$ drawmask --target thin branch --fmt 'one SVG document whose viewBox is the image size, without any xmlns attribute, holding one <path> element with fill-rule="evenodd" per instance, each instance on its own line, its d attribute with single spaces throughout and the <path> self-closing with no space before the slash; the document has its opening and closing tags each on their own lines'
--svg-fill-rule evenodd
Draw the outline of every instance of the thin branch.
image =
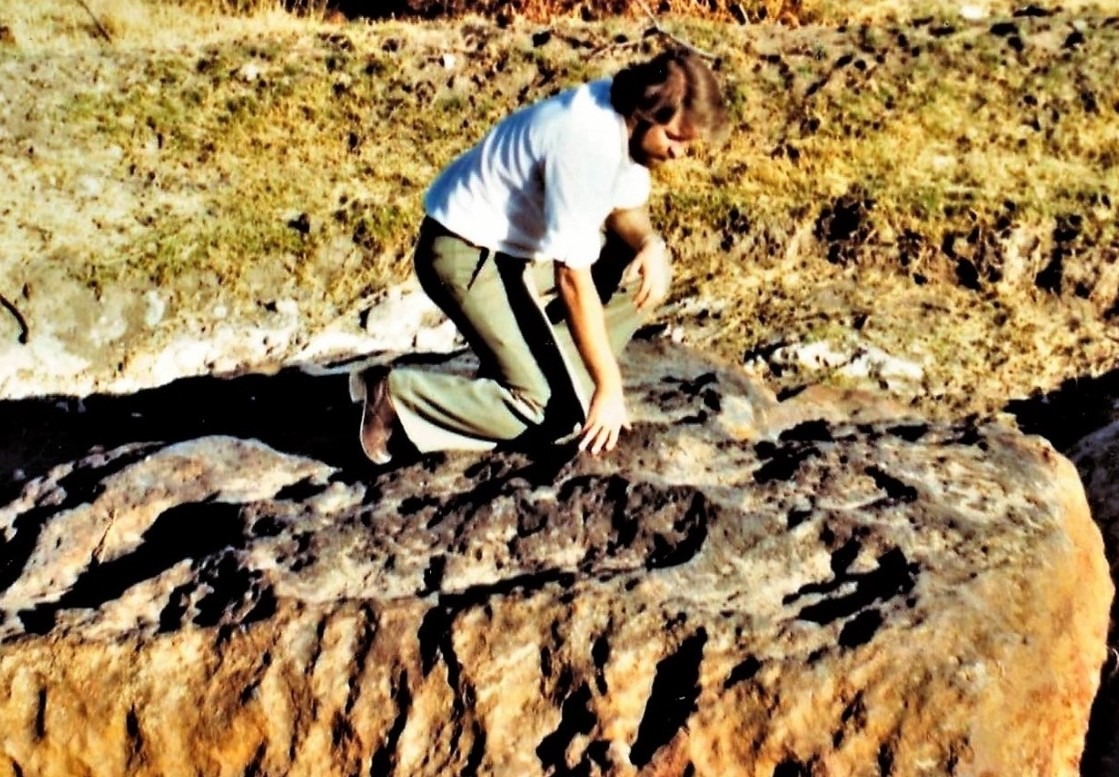
<svg viewBox="0 0 1119 777">
<path fill-rule="evenodd" d="M 94 23 L 101 36 L 105 38 L 106 41 L 112 44 L 113 40 L 109 32 L 102 23 L 89 6 L 84 0 L 76 0 L 86 11 Z"/>
<path fill-rule="evenodd" d="M 640 45 L 642 39 L 635 39 L 619 42 L 611 42 L 594 48 L 587 56 L 592 58 L 596 57 L 605 52 L 629 48 Z"/>
<path fill-rule="evenodd" d="M 27 344 L 29 336 L 29 328 L 24 318 L 17 308 L 4 296 L 0 294 L 0 304 L 11 313 L 19 325 L 21 330 L 18 341 L 22 344 Z"/>
<path fill-rule="evenodd" d="M 650 20 L 656 33 L 667 38 L 675 43 L 704 58 L 714 60 L 718 58 L 715 54 L 698 48 L 689 42 L 679 37 L 664 29 L 660 24 L 658 20 L 644 0 L 637 0 L 638 5 L 642 8 Z"/>
</svg>

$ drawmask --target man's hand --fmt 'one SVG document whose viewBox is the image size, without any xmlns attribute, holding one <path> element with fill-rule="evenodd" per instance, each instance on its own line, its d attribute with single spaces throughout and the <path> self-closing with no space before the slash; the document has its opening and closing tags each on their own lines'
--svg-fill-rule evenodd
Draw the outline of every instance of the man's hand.
<svg viewBox="0 0 1119 777">
<path fill-rule="evenodd" d="M 579 449 L 595 454 L 613 449 L 618 440 L 621 430 L 629 425 L 623 393 L 621 374 L 616 360 L 610 349 L 602 303 L 589 268 L 573 269 L 557 263 L 555 276 L 559 293 L 565 304 L 572 336 L 595 386 L 579 438 Z"/>
<path fill-rule="evenodd" d="M 671 279 L 671 269 L 668 249 L 663 239 L 651 232 L 643 242 L 635 257 L 628 266 L 623 276 L 623 281 L 627 283 L 638 281 L 639 285 L 635 298 L 635 303 L 638 310 L 643 311 L 648 307 L 660 302 L 667 296 Z"/>
<path fill-rule="evenodd" d="M 590 403 L 585 423 L 579 437 L 579 450 L 588 451 L 593 455 L 613 450 L 618 441 L 621 429 L 630 427 L 621 383 L 601 385 L 596 388 Z"/>
</svg>

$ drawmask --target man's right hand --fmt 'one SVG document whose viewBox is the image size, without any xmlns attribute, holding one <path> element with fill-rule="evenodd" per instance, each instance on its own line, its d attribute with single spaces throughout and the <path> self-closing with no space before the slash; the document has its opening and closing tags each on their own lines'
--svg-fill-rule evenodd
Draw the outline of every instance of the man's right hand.
<svg viewBox="0 0 1119 777">
<path fill-rule="evenodd" d="M 612 449 L 616 444 L 622 428 L 627 428 L 629 424 L 623 393 L 621 374 L 608 340 L 604 310 L 589 268 L 571 268 L 556 264 L 556 284 L 567 310 L 568 321 L 574 341 L 595 386 L 579 438 L 579 448 L 595 454 Z"/>
<path fill-rule="evenodd" d="M 613 450 L 618 441 L 621 429 L 630 427 L 621 382 L 614 385 L 606 385 L 597 387 L 591 399 L 586 420 L 579 437 L 579 449 L 595 455 Z"/>
</svg>

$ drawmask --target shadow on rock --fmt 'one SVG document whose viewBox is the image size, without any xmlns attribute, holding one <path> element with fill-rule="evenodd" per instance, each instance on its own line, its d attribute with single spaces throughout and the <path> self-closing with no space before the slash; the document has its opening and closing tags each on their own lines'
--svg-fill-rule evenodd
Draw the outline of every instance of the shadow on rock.
<svg viewBox="0 0 1119 777">
<path fill-rule="evenodd" d="M 280 451 L 315 458 L 360 478 L 369 474 L 369 466 L 357 444 L 359 413 L 349 400 L 346 374 L 311 375 L 298 368 L 288 368 L 274 375 L 248 375 L 235 378 L 195 377 L 128 395 L 94 395 L 81 399 L 58 397 L 0 401 L 0 504 L 13 499 L 28 478 L 38 476 L 57 464 L 74 460 L 95 448 L 110 449 L 126 443 L 156 441 L 168 444 L 210 435 L 224 435 L 259 440 Z"/>
<path fill-rule="evenodd" d="M 1079 471 L 1095 521 L 1101 529 L 1113 579 L 1119 589 L 1119 543 L 1116 536 L 1119 525 L 1119 504 L 1110 484 L 1114 479 L 1106 470 L 1108 465 L 1100 459 L 1119 461 L 1119 437 L 1100 440 L 1096 445 L 1089 444 L 1088 438 L 1119 419 L 1119 368 L 1101 376 L 1068 379 L 1054 392 L 1011 401 L 1006 409 L 1016 417 L 1023 431 L 1045 437 L 1060 451 L 1071 458 Z M 1092 709 L 1091 721 L 1081 768 L 1082 777 L 1119 773 L 1119 596 L 1112 604 L 1109 643 L 1111 650 L 1109 662 L 1102 669 L 1100 690 Z"/>
<path fill-rule="evenodd" d="M 1084 377 L 1065 380 L 1058 389 L 1047 394 L 1038 393 L 1028 398 L 1011 400 L 1005 409 L 1015 416 L 1022 431 L 1046 437 L 1059 451 L 1066 452 L 1081 439 L 1107 425 L 1119 416 L 1119 368 L 1098 377 Z"/>
</svg>

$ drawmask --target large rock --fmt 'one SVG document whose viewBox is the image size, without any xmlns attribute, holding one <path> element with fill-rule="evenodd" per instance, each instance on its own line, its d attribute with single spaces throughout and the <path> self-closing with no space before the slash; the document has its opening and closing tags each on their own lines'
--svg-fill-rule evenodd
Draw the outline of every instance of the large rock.
<svg viewBox="0 0 1119 777">
<path fill-rule="evenodd" d="M 1069 456 L 1076 466 L 1084 483 L 1093 517 L 1102 530 L 1105 548 L 1111 567 L 1112 581 L 1119 580 L 1119 419 L 1085 436 L 1071 447 Z M 1111 652 L 1110 661 L 1104 676 L 1105 687 L 1101 689 L 1094 707 L 1086 761 L 1102 775 L 1119 774 L 1119 599 L 1113 601 L 1109 644 Z"/>
<path fill-rule="evenodd" d="M 780 404 L 747 378 L 662 346 L 642 344 L 632 367 L 635 427 L 614 454 L 598 459 L 570 452 L 438 456 L 379 475 L 336 456 L 320 441 L 277 438 L 262 424 L 259 443 L 240 417 L 239 436 L 214 434 L 169 444 L 137 440 L 76 459 L 26 483 L 0 514 L 0 731 L 0 774 L 27 775 L 593 775 L 1075 775 L 1105 647 L 1112 582 L 1076 471 L 1045 442 L 993 424 L 937 425 L 903 417 L 887 403 L 817 388 Z M 260 417 L 280 427 L 314 409 L 301 403 Z M 334 427 L 338 448 L 355 448 L 356 416 Z M 147 403 L 142 412 L 176 418 L 184 413 L 182 402 Z M 140 406 L 118 398 L 112 411 L 125 420 Z M 315 379 L 342 394 L 342 378 Z"/>
</svg>

